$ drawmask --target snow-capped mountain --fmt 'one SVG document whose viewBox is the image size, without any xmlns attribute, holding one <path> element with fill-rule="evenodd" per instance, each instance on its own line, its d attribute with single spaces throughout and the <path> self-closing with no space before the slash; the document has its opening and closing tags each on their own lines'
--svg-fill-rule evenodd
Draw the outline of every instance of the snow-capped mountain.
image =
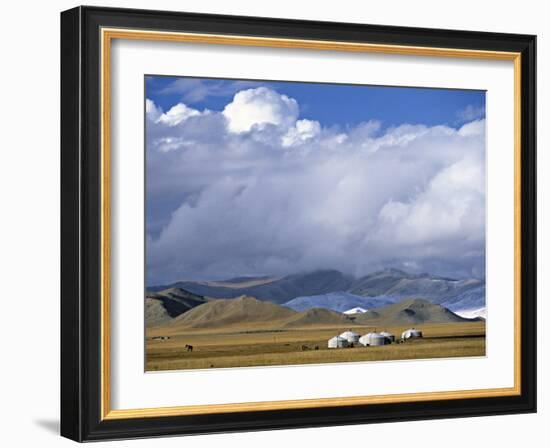
<svg viewBox="0 0 550 448">
<path fill-rule="evenodd" d="M 349 315 L 353 315 L 360 314 L 367 312 L 368 310 L 361 307 L 355 307 L 343 312 L 343 314 Z"/>
<path fill-rule="evenodd" d="M 487 311 L 486 307 L 481 307 L 483 308 L 473 309 L 468 309 L 455 311 L 455 314 L 465 318 L 472 319 L 478 317 L 485 319 L 487 318 Z"/>
</svg>

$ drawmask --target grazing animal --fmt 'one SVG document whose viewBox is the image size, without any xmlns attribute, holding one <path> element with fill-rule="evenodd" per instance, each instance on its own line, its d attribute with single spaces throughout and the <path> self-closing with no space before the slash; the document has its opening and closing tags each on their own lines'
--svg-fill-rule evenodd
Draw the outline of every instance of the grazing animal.
<svg viewBox="0 0 550 448">
<path fill-rule="evenodd" d="M 185 348 L 187 352 L 192 352 L 193 350 L 193 346 L 188 344 L 187 345 L 186 343 Z"/>
</svg>

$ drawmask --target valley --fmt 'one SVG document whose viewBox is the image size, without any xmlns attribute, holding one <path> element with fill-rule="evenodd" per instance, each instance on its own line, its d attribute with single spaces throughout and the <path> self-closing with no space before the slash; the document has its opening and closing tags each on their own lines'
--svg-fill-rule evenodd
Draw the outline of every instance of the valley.
<svg viewBox="0 0 550 448">
<path fill-rule="evenodd" d="M 280 304 L 246 295 L 228 298 L 205 297 L 173 286 L 168 289 L 148 293 L 146 299 L 146 371 L 310 364 L 485 356 L 485 319 L 475 316 L 463 317 L 442 305 L 423 298 L 405 298 L 385 296 L 383 300 L 349 294 L 328 293 L 299 301 L 300 306 L 290 307 L 298 302 Z M 345 348 L 329 349 L 326 341 L 350 330 L 360 335 L 383 331 L 395 335 L 397 342 L 386 345 L 365 347 L 357 342 Z M 422 331 L 423 338 L 402 341 L 400 335 L 412 327 Z M 359 302 L 369 308 L 346 308 Z M 245 277 L 244 282 L 258 284 Z"/>
<path fill-rule="evenodd" d="M 359 347 L 340 349 L 327 349 L 327 339 L 351 328 L 361 334 L 376 329 L 368 326 L 316 326 L 281 329 L 260 325 L 252 325 L 245 328 L 231 327 L 224 328 L 180 331 L 176 327 L 147 329 L 146 352 L 146 371 L 287 365 L 400 360 L 481 356 L 485 356 L 485 321 L 461 323 L 423 325 L 424 338 L 417 340 L 377 347 Z M 408 327 L 396 326 L 383 328 L 397 335 Z M 169 336 L 169 340 L 152 340 L 160 335 Z M 185 345 L 193 345 L 193 352 L 185 351 Z"/>
</svg>

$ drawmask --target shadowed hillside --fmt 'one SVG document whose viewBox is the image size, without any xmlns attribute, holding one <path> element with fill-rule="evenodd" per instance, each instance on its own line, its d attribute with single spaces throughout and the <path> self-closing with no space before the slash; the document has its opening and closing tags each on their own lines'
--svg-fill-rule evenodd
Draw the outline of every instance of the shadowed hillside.
<svg viewBox="0 0 550 448">
<path fill-rule="evenodd" d="M 206 303 L 206 298 L 189 292 L 179 288 L 170 288 L 156 292 L 150 292 L 146 293 L 145 304 L 145 320 L 146 326 L 152 326 L 161 325 L 168 322 L 173 318 L 178 316 L 199 305 Z"/>
</svg>

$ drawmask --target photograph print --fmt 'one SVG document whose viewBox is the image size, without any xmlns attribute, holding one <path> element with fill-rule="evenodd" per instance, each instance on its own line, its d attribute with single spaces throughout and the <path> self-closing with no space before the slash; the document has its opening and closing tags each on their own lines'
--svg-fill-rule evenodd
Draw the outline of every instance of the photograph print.
<svg viewBox="0 0 550 448">
<path fill-rule="evenodd" d="M 485 91 L 430 88 L 180 77 L 149 75 L 145 77 L 145 347 L 145 371 L 204 369 L 485 356 L 486 168 Z"/>
</svg>

